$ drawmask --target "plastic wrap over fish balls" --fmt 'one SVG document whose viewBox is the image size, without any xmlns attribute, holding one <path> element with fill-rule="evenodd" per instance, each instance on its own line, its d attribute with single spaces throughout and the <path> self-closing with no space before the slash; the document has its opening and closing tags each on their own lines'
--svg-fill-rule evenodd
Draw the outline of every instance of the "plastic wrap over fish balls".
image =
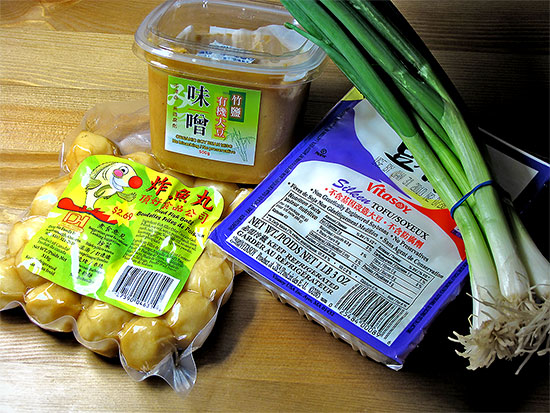
<svg viewBox="0 0 550 413">
<path fill-rule="evenodd" d="M 237 207 L 252 191 L 252 189 L 248 188 L 242 188 L 237 192 L 235 197 L 231 203 L 229 204 L 227 208 L 224 208 L 224 212 L 222 216 L 222 219 L 229 215 L 230 213 L 234 211 Z"/>
<path fill-rule="evenodd" d="M 172 331 L 164 319 L 160 318 L 135 318 L 126 324 L 120 335 L 120 349 L 128 366 L 139 371 L 150 371 L 165 358 L 169 354 L 176 350 L 176 341 Z"/>
<path fill-rule="evenodd" d="M 194 187 L 205 186 L 210 187 L 215 189 L 220 192 L 224 200 L 224 211 L 222 215 L 225 213 L 231 203 L 233 202 L 239 191 L 239 187 L 233 183 L 222 182 L 205 179 L 201 178 L 197 178 L 194 183 Z"/>
<path fill-rule="evenodd" d="M 36 216 L 34 217 L 30 217 L 21 221 L 16 222 L 8 235 L 8 250 L 10 255 L 18 254 L 18 252 L 40 229 L 45 222 L 46 218 L 42 216 Z"/>
<path fill-rule="evenodd" d="M 165 174 L 173 177 L 177 179 L 183 184 L 188 187 L 192 187 L 196 185 L 194 185 L 195 178 L 191 176 L 183 174 L 173 170 L 169 169 L 163 169 L 161 172 Z"/>
<path fill-rule="evenodd" d="M 133 318 L 132 314 L 119 308 L 107 303 L 96 300 L 81 311 L 77 321 L 78 332 L 83 339 L 89 342 L 98 342 L 109 338 L 116 340 L 124 325 Z M 118 353 L 118 346 L 117 341 L 111 340 L 103 341 L 100 346 L 95 345 L 92 349 L 96 352 L 105 356 L 112 357 Z"/>
<path fill-rule="evenodd" d="M 81 311 L 81 299 L 80 295 L 53 283 L 48 282 L 30 290 L 24 297 L 26 312 L 32 319 L 41 324 L 46 324 L 54 322 L 64 316 L 69 316 L 76 319 Z M 49 329 L 57 331 L 68 332 L 72 331 L 73 321 L 67 318 L 49 326 Z"/>
<path fill-rule="evenodd" d="M 70 180 L 70 175 L 64 175 L 64 176 L 54 179 L 48 182 L 41 187 L 35 196 L 31 204 L 29 214 L 31 216 L 47 216 L 50 211 L 57 203 Z"/>
<path fill-rule="evenodd" d="M 50 330 L 67 332 L 74 331 L 79 341 L 94 352 L 113 358 L 120 352 L 129 367 L 142 372 L 151 371 L 167 356 L 177 350 L 187 348 L 216 314 L 221 295 L 231 284 L 234 273 L 224 254 L 213 244 L 209 243 L 195 264 L 182 291 L 172 307 L 161 317 L 140 317 L 107 303 L 77 293 L 51 282 L 28 270 L 36 258 L 24 259 L 23 248 L 44 224 L 49 213 L 58 202 L 70 181 L 71 176 L 85 158 L 92 155 L 120 155 L 118 147 L 108 139 L 90 132 L 81 132 L 67 150 L 63 160 L 63 169 L 72 173 L 52 180 L 41 187 L 31 203 L 28 217 L 16 223 L 8 236 L 8 257 L 0 262 L 0 310 L 13 302 L 23 303 L 29 317 L 37 323 Z M 224 216 L 231 212 L 248 194 L 251 190 L 239 188 L 236 184 L 196 178 L 167 169 L 151 155 L 145 152 L 133 152 L 124 157 L 176 178 L 187 187 L 207 186 L 218 190 L 224 198 Z"/>
<path fill-rule="evenodd" d="M 123 156 L 123 158 L 128 159 L 143 165 L 149 168 L 154 170 L 159 171 L 163 168 L 153 155 L 145 152 L 135 152 L 130 154 Z"/>
<path fill-rule="evenodd" d="M 188 280 L 185 286 L 185 291 L 196 291 L 212 301 L 217 300 L 229 285 L 233 277 L 233 272 L 229 264 L 224 258 L 210 255 L 204 251 L 195 264 L 191 272 Z"/>
<path fill-rule="evenodd" d="M 22 254 L 24 248 L 21 248 L 15 258 L 15 268 L 19 277 L 26 287 L 33 288 L 43 284 L 47 281 L 40 276 L 35 274 L 31 272 L 27 269 L 22 261 Z"/>
<path fill-rule="evenodd" d="M 206 325 L 214 315 L 217 307 L 208 299 L 200 294 L 192 291 L 184 291 L 178 298 L 173 306 L 165 316 L 165 318 L 178 341 L 178 345 L 182 348 L 186 348 L 193 340 L 196 336 Z"/>
<path fill-rule="evenodd" d="M 4 308 L 10 303 L 15 301 L 22 302 L 26 287 L 17 274 L 14 264 L 14 257 L 6 258 L 0 261 L 0 309 Z"/>
<path fill-rule="evenodd" d="M 98 155 L 102 154 L 107 155 L 119 155 L 119 148 L 111 141 L 105 137 L 86 131 L 82 131 L 75 139 L 72 145 L 65 155 L 63 162 L 64 169 L 70 172 L 74 171 L 83 160 L 92 155 Z"/>
<path fill-rule="evenodd" d="M 84 296 L 81 296 L 82 309 L 85 309 L 89 307 L 94 304 L 97 300 L 91 297 L 82 295 Z"/>
</svg>

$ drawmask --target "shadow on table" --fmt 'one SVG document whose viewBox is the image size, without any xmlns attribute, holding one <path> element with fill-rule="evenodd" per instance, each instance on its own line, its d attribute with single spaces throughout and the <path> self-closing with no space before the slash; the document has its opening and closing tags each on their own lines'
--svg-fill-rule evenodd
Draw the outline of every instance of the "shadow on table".
<svg viewBox="0 0 550 413">
<path fill-rule="evenodd" d="M 451 400 L 456 410 L 485 411 L 550 411 L 550 393 L 549 382 L 550 368 L 548 355 L 542 356 L 533 356 L 518 375 L 514 374 L 524 359 L 516 359 L 512 361 L 497 360 L 488 368 L 478 369 L 474 371 L 467 370 L 468 360 L 457 355 L 455 350 L 462 350 L 457 343 L 452 342 L 447 338 L 453 335 L 453 330 L 464 335 L 468 330 L 468 314 L 471 314 L 472 300 L 463 292 L 455 301 L 448 306 L 429 329 L 419 347 L 410 354 L 405 363 L 402 374 L 412 376 L 409 378 L 413 383 L 415 378 L 424 382 L 431 382 L 432 386 L 422 388 L 431 393 L 442 393 L 446 400 Z"/>
<path fill-rule="evenodd" d="M 251 277 L 244 273 L 239 275 L 235 278 L 232 296 L 225 305 L 221 307 L 214 328 L 202 347 L 194 353 L 195 361 L 199 372 L 205 365 L 221 363 L 230 356 L 240 339 L 243 332 L 254 317 L 257 305 L 257 299 L 247 288 L 243 288 L 245 283 L 250 283 L 250 280 L 244 280 Z"/>
</svg>

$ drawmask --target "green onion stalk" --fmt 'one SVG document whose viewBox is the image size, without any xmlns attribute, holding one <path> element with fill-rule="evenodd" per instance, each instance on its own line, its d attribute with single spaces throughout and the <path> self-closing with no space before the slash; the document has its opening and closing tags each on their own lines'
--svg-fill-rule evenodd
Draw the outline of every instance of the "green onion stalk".
<svg viewBox="0 0 550 413">
<path fill-rule="evenodd" d="M 444 203 L 449 206 L 455 205 L 462 196 L 478 185 L 492 179 L 488 168 L 456 103 L 433 67 L 429 53 L 424 53 L 407 39 L 380 6 L 393 7 L 389 1 L 351 0 L 280 0 L 300 25 L 286 25 L 321 47 L 401 138 Z M 550 274 L 548 262 L 538 250 L 515 212 L 508 206 L 506 215 L 495 186 L 486 185 L 476 190 L 453 214 L 463 238 L 468 262 L 473 303 L 473 313 L 469 335 L 457 335 L 455 340 L 465 347 L 459 354 L 469 359 L 469 369 L 488 366 L 497 358 L 512 358 L 519 355 L 545 354 L 550 349 Z"/>
</svg>

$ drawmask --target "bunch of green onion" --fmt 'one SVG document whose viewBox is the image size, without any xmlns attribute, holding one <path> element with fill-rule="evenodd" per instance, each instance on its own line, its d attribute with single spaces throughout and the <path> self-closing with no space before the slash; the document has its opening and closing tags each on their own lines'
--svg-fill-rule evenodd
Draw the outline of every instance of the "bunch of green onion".
<svg viewBox="0 0 550 413">
<path fill-rule="evenodd" d="M 301 26 L 286 25 L 320 46 L 401 138 L 445 204 L 452 207 L 467 193 L 480 184 L 491 180 L 490 172 L 457 105 L 444 86 L 444 82 L 434 69 L 438 68 L 430 54 L 408 40 L 395 22 L 398 12 L 389 1 L 351 0 L 280 0 Z M 473 305 L 470 333 L 464 336 L 456 333 L 456 340 L 465 347 L 459 354 L 469 359 L 469 370 L 488 366 L 497 358 L 511 359 L 516 356 L 542 355 L 550 351 L 550 264 L 536 247 L 511 206 L 502 203 L 494 185 L 486 185 L 479 188 L 456 209 L 453 216 L 464 240 L 469 270 Z"/>
</svg>

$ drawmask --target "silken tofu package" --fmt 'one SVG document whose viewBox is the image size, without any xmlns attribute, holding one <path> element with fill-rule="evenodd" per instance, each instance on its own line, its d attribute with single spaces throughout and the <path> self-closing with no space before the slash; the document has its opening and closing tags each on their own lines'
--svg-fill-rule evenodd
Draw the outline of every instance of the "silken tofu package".
<svg viewBox="0 0 550 413">
<path fill-rule="evenodd" d="M 327 331 L 349 343 L 355 350 L 396 370 L 402 367 L 405 357 L 421 340 L 427 327 L 444 306 L 458 294 L 468 272 L 462 239 L 447 208 L 439 198 L 400 139 L 367 102 L 353 89 L 326 117 L 316 130 L 300 143 L 211 235 L 210 239 L 282 301 L 295 307 L 300 313 L 322 325 Z M 505 190 L 525 203 L 548 184 L 549 166 L 493 138 L 496 148 L 488 148 L 500 165 L 509 161 L 507 169 L 514 178 L 505 182 Z M 533 191 L 527 197 L 524 191 Z"/>
</svg>

